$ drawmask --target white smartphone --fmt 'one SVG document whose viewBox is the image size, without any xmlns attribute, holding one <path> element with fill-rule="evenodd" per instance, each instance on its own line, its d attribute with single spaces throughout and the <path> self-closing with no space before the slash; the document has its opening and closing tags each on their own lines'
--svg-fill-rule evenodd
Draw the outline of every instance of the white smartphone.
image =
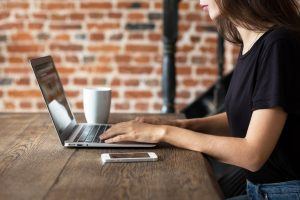
<svg viewBox="0 0 300 200">
<path fill-rule="evenodd" d="M 102 163 L 111 162 L 135 162 L 152 161 L 156 161 L 158 160 L 158 156 L 153 152 L 133 152 L 129 153 L 105 153 L 101 154 L 101 159 Z"/>
</svg>

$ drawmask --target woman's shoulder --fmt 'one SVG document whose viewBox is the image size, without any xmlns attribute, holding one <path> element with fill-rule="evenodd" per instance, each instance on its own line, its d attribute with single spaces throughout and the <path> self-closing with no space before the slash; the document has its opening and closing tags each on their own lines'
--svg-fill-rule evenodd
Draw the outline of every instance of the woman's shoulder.
<svg viewBox="0 0 300 200">
<path fill-rule="evenodd" d="M 284 27 L 277 27 L 272 29 L 271 29 L 269 34 L 265 37 L 265 45 L 270 46 L 268 45 L 272 46 L 275 43 L 285 43 L 288 45 L 292 45 L 292 46 L 300 48 L 300 33 L 289 29 Z"/>
</svg>

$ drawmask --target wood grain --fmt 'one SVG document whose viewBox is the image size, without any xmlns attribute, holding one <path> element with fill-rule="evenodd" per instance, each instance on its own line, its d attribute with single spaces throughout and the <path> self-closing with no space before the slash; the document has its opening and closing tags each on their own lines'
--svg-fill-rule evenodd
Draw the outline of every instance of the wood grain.
<svg viewBox="0 0 300 200">
<path fill-rule="evenodd" d="M 166 144 L 161 144 L 154 148 L 149 149 L 145 148 L 133 149 L 134 148 L 120 149 L 74 149 L 62 148 L 48 114 L 0 114 L 0 139 L 1 143 L 0 154 L 0 199 L 221 199 L 222 196 L 207 162 L 200 153 L 176 148 Z M 132 152 L 135 151 L 155 151 L 159 157 L 159 161 L 155 162 L 125 163 L 113 163 L 103 165 L 100 161 L 100 154 L 110 152 Z M 137 114 L 111 114 L 110 123 L 115 123 L 134 119 Z M 84 115 L 76 115 L 79 121 L 84 121 Z M 168 118 L 183 117 L 182 115 L 167 115 Z M 161 117 L 163 115 L 153 115 Z"/>
</svg>

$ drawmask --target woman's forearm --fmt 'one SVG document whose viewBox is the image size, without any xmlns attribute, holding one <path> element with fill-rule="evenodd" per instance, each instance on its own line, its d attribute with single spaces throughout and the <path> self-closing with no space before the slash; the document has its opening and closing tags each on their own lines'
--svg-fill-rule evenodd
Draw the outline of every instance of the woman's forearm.
<svg viewBox="0 0 300 200">
<path fill-rule="evenodd" d="M 227 136 L 231 136 L 228 121 L 226 112 L 224 112 L 219 114 L 203 118 L 186 119 L 176 120 L 176 126 L 182 128 L 198 132 L 200 132 L 208 134 L 218 135 Z"/>
<path fill-rule="evenodd" d="M 257 159 L 256 157 L 257 153 L 252 151 L 254 150 L 245 138 L 239 138 L 219 136 L 197 133 L 192 131 L 171 126 L 164 126 L 164 134 L 161 141 L 166 142 L 178 147 L 201 152 L 209 155 L 213 157 L 222 162 L 230 164 L 239 166 L 247 169 L 253 171 L 257 170 Z"/>
</svg>

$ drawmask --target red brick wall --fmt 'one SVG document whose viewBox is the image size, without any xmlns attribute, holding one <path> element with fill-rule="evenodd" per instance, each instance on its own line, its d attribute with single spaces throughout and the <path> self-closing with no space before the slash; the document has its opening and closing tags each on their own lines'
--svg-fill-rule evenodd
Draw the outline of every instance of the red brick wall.
<svg viewBox="0 0 300 200">
<path fill-rule="evenodd" d="M 33 0 L 25 0 L 13 1 L 1 0 L 0 6 L 0 111 L 38 111 L 45 108 L 44 103 L 28 62 L 28 58 L 51 54 L 54 58 L 73 111 L 82 111 L 82 88 L 87 87 L 107 86 L 113 89 L 112 112 L 159 112 L 162 104 L 161 91 L 161 79 L 162 45 L 161 39 L 162 27 L 162 0 L 96 0 L 92 1 L 74 0 L 66 0 L 62 1 L 50 0 L 37 1 Z M 216 57 L 216 33 L 210 20 L 206 13 L 201 11 L 197 1 L 183 0 L 180 4 L 180 20 L 179 29 L 180 34 L 177 47 L 177 84 L 176 108 L 179 110 L 191 102 L 215 82 L 217 70 Z M 227 43 L 226 48 L 226 71 L 232 69 L 235 56 L 238 50 Z"/>
</svg>

